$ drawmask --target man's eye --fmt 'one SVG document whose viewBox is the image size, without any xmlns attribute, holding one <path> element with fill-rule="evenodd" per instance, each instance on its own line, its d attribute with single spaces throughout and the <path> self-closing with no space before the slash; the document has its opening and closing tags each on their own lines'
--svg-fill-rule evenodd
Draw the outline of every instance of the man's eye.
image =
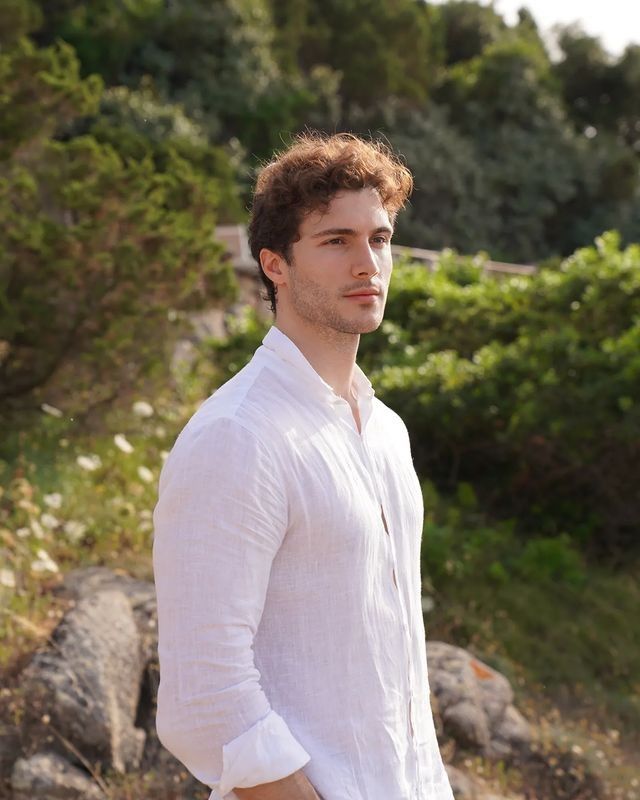
<svg viewBox="0 0 640 800">
<path fill-rule="evenodd" d="M 386 236 L 376 236 L 375 238 L 374 236 L 374 241 L 380 244 L 387 244 L 389 240 Z"/>
<path fill-rule="evenodd" d="M 326 244 L 339 244 L 344 242 L 344 239 L 340 238 L 335 238 L 326 242 Z"/>
</svg>

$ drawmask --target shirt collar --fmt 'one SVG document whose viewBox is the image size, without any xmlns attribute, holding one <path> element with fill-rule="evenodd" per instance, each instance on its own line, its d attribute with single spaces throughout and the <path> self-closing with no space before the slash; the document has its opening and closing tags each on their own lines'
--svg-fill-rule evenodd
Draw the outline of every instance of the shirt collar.
<svg viewBox="0 0 640 800">
<path fill-rule="evenodd" d="M 317 393 L 332 402 L 343 400 L 325 380 L 318 373 L 291 339 L 273 324 L 262 341 L 263 346 L 275 354 L 283 361 L 297 370 L 297 375 L 304 379 L 306 384 Z M 371 383 L 359 366 L 355 364 L 353 376 L 354 389 L 359 405 L 365 402 L 370 402 L 375 393 Z"/>
</svg>

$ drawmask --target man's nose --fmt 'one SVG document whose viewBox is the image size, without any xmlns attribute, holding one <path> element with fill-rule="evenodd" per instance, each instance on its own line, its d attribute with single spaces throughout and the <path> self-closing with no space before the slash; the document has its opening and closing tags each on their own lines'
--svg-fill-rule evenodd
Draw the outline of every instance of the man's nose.
<svg viewBox="0 0 640 800">
<path fill-rule="evenodd" d="M 379 272 L 379 266 L 376 254 L 368 242 L 357 248 L 356 255 L 352 267 L 353 274 L 374 274 Z"/>
</svg>

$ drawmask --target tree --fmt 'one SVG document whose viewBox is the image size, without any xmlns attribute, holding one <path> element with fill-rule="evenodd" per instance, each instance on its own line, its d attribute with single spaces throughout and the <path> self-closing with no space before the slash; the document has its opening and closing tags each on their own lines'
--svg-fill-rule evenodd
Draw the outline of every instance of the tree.
<svg viewBox="0 0 640 800">
<path fill-rule="evenodd" d="M 446 3 L 435 7 L 436 24 L 440 35 L 444 52 L 444 63 L 448 66 L 461 62 L 468 61 L 481 55 L 485 48 L 502 40 L 508 27 L 502 17 L 490 6 L 483 6 L 471 0 L 451 0 Z"/>
<path fill-rule="evenodd" d="M 612 58 L 604 49 L 599 39 L 585 34 L 576 25 L 561 29 L 559 40 L 562 56 L 554 68 L 568 112 L 577 129 L 581 131 L 588 130 L 591 137 L 603 132 L 615 134 L 623 143 L 632 148 L 636 155 L 640 155 L 640 45 L 628 45 L 623 54 L 617 59 Z"/>
<path fill-rule="evenodd" d="M 417 247 L 440 249 L 444 247 L 454 247 L 464 252 L 473 252 L 479 249 L 491 250 L 500 234 L 501 221 L 498 216 L 499 197 L 493 193 L 486 170 L 478 154 L 473 140 L 456 129 L 447 118 L 446 109 L 430 103 L 424 111 L 408 111 L 389 105 L 375 123 L 363 127 L 384 130 L 394 149 L 402 155 L 414 176 L 414 191 L 407 207 L 399 216 L 395 237 L 397 241 Z"/>
<path fill-rule="evenodd" d="M 24 404 L 26 396 L 35 396 L 64 366 L 73 363 L 77 378 L 67 403 L 70 409 L 107 396 L 119 385 L 129 383 L 163 357 L 169 328 L 167 310 L 196 308 L 236 296 L 231 268 L 220 261 L 220 247 L 212 238 L 221 186 L 165 140 L 160 161 L 157 153 L 125 154 L 90 135 L 70 137 L 72 119 L 96 111 L 101 87 L 99 79 L 79 77 L 77 58 L 67 43 L 40 50 L 24 38 L 0 55 L 0 70 L 4 78 L 1 99 L 4 146 L 0 161 L 0 404 Z M 59 140 L 52 134 L 67 133 Z"/>
<path fill-rule="evenodd" d="M 627 148 L 612 140 L 596 142 L 577 131 L 566 113 L 548 55 L 535 39 L 506 38 L 499 43 L 487 46 L 481 55 L 469 61 L 452 66 L 436 91 L 435 100 L 450 107 L 451 121 L 458 130 L 474 142 L 477 157 L 483 166 L 487 190 L 498 202 L 496 212 L 502 223 L 491 244 L 492 255 L 505 260 L 534 261 L 554 255 L 566 255 L 604 228 L 613 225 L 623 226 L 636 202 L 638 178 Z"/>
<path fill-rule="evenodd" d="M 85 72 L 98 72 L 109 86 L 124 85 L 133 90 L 150 85 L 160 103 L 182 106 L 187 117 L 198 123 L 210 142 L 222 144 L 238 139 L 251 156 L 266 158 L 282 141 L 281 133 L 296 129 L 314 113 L 330 124 L 336 110 L 335 98 L 336 80 L 330 69 L 285 75 L 274 55 L 275 30 L 266 0 L 183 0 L 171 4 L 158 0 L 132 0 L 123 6 L 100 0 L 56 0 L 55 13 L 49 16 L 38 35 L 44 43 L 60 36 L 78 48 Z"/>
<path fill-rule="evenodd" d="M 329 66 L 340 73 L 343 107 L 345 112 L 342 122 L 348 122 L 353 107 L 364 108 L 379 107 L 390 97 L 403 99 L 417 108 L 427 98 L 436 74 L 435 40 L 433 36 L 432 9 L 424 3 L 413 0 L 400 0 L 390 3 L 385 0 L 289 0 L 277 2 L 270 0 L 277 31 L 276 50 L 290 74 L 296 68 L 306 74 L 317 64 Z"/>
</svg>

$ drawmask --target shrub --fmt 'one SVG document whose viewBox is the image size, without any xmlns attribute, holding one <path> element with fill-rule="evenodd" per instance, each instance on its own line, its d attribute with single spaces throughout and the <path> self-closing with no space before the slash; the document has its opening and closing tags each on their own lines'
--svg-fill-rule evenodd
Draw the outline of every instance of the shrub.
<svg viewBox="0 0 640 800">
<path fill-rule="evenodd" d="M 533 277 L 497 281 L 486 278 L 462 287 L 437 271 L 432 274 L 422 268 L 401 267 L 389 299 L 387 322 L 403 327 L 411 343 L 387 357 L 377 344 L 384 331 L 364 338 L 363 362 L 380 397 L 402 414 L 410 430 L 418 470 L 448 492 L 460 481 L 472 482 L 485 508 L 498 518 L 515 516 L 530 535 L 556 536 L 567 530 L 573 540 L 587 546 L 590 553 L 619 557 L 636 543 L 640 507 L 634 476 L 638 474 L 640 411 L 634 397 L 640 381 L 640 247 L 636 245 L 621 250 L 618 237 L 610 232 L 564 261 L 558 270 L 542 270 Z"/>
<path fill-rule="evenodd" d="M 56 379 L 58 396 L 64 392 L 64 409 L 71 415 L 94 403 L 108 402 L 139 376 L 149 374 L 165 359 L 173 326 L 168 312 L 177 309 L 195 309 L 236 298 L 235 276 L 212 235 L 225 180 L 216 180 L 191 153 L 165 140 L 161 153 L 143 149 L 138 155 L 89 135 L 69 137 L 74 118 L 95 111 L 100 81 L 79 78 L 77 59 L 68 45 L 39 50 L 24 38 L 0 58 L 0 67 L 7 80 L 0 103 L 12 112 L 2 118 L 7 133 L 0 156 L 0 227 L 4 232 L 0 255 L 0 401 L 5 412 L 41 404 Z M 40 125 L 40 115 L 46 116 L 46 124 Z"/>
</svg>

